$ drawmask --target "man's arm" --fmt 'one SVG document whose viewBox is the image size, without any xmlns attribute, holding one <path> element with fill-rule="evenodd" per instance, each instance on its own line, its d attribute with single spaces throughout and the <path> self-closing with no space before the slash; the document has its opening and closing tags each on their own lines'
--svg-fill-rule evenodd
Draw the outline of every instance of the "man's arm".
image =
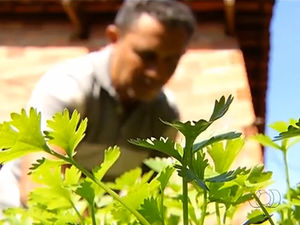
<svg viewBox="0 0 300 225">
<path fill-rule="evenodd" d="M 32 93 L 32 95 L 28 103 L 27 108 L 28 109 L 32 107 L 36 109 L 39 112 L 41 112 L 41 127 L 42 131 L 47 130 L 47 120 L 51 119 L 55 113 L 62 112 L 65 108 L 70 109 L 75 108 L 79 111 L 83 110 L 82 109 L 83 97 L 80 91 L 76 80 L 62 72 L 57 69 L 53 69 L 45 74 L 38 83 Z M 20 186 L 20 200 L 25 207 L 27 203 L 28 194 L 36 187 L 40 186 L 32 181 L 28 175 L 29 169 L 33 163 L 35 163 L 37 159 L 41 159 L 43 157 L 50 159 L 54 159 L 54 157 L 46 153 L 43 152 L 39 153 L 34 153 L 26 156 L 22 158 L 20 169 L 21 169 Z M 65 154 L 64 150 L 56 146 L 51 146 L 51 148 L 61 154 Z"/>
</svg>

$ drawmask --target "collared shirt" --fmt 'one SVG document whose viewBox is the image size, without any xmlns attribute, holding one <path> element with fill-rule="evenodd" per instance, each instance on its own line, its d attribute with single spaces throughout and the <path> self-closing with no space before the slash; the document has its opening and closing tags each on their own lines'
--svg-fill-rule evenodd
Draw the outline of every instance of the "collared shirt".
<svg viewBox="0 0 300 225">
<path fill-rule="evenodd" d="M 110 57 L 112 49 L 109 46 L 99 51 L 90 53 L 84 56 L 68 60 L 47 71 L 37 84 L 28 103 L 28 108 L 33 107 L 42 114 L 41 126 L 42 130 L 48 130 L 46 121 L 52 118 L 55 113 L 61 112 L 66 108 L 71 112 L 76 109 L 79 112 L 82 118 L 88 118 L 88 123 L 85 137 L 76 150 L 77 154 L 75 156 L 76 161 L 86 168 L 90 170 L 94 167 L 100 165 L 104 157 L 104 150 L 111 146 L 119 145 L 121 152 L 120 156 L 117 161 L 107 173 L 107 177 L 116 177 L 131 169 L 141 166 L 144 160 L 150 156 L 154 156 L 153 151 L 132 145 L 128 141 L 129 139 L 146 138 L 154 137 L 158 138 L 162 136 L 174 139 L 176 135 L 176 131 L 172 128 L 167 127 L 159 119 L 170 121 L 179 119 L 178 112 L 173 99 L 164 89 L 157 98 L 151 102 L 147 103 L 142 103 L 128 115 L 123 111 L 116 92 L 112 85 L 109 70 Z M 20 160 L 15 160 L 4 165 L 0 172 L 0 208 L 15 206 L 20 206 L 19 193 L 20 165 Z"/>
</svg>

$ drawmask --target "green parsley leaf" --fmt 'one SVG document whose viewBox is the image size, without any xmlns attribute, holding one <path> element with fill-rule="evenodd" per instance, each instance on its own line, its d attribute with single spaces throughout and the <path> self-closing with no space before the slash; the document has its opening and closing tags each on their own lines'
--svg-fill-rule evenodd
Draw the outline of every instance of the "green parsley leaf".
<svg viewBox="0 0 300 225">
<path fill-rule="evenodd" d="M 150 224 L 155 224 L 160 225 L 158 224 L 163 224 L 163 218 L 161 218 L 161 215 L 159 207 L 159 201 L 158 199 L 153 197 L 148 197 L 150 198 L 145 199 L 144 203 L 141 205 L 141 209 L 139 210 L 138 211 L 147 219 Z"/>
<path fill-rule="evenodd" d="M 73 112 L 70 119 L 69 112 L 66 108 L 62 113 L 57 113 L 54 115 L 52 120 L 47 121 L 48 126 L 52 131 L 45 131 L 46 137 L 48 139 L 48 143 L 61 148 L 65 150 L 68 156 L 71 158 L 74 156 L 76 147 L 84 137 L 87 125 L 87 119 L 85 119 L 79 123 L 80 117 L 79 113 L 75 109 Z"/>
<path fill-rule="evenodd" d="M 215 121 L 219 119 L 225 115 L 234 99 L 232 95 L 231 94 L 225 102 L 225 96 L 223 96 L 219 99 L 221 100 L 215 100 L 215 102 L 214 109 L 209 121 Z"/>
<path fill-rule="evenodd" d="M 94 190 L 91 185 L 92 183 L 85 180 L 86 181 L 84 181 L 79 185 L 81 186 L 77 188 L 76 193 L 77 194 L 84 198 L 85 199 L 86 199 L 89 204 L 92 205 L 94 204 L 95 197 L 95 193 Z"/>
<path fill-rule="evenodd" d="M 209 155 L 210 155 L 213 160 L 216 172 L 223 173 L 228 171 L 239 153 L 240 153 L 245 142 L 243 138 L 238 138 L 233 140 L 228 140 L 224 143 L 222 142 L 218 142 L 214 143 L 210 146 L 207 147 Z"/>
<path fill-rule="evenodd" d="M 146 165 L 151 169 L 158 173 L 162 171 L 166 166 L 169 166 L 173 164 L 172 160 L 170 158 L 166 158 L 154 157 L 156 158 L 151 158 L 144 160 L 144 164 Z"/>
<path fill-rule="evenodd" d="M 101 164 L 100 167 L 95 167 L 93 170 L 93 174 L 97 179 L 101 181 L 104 176 L 111 167 L 116 162 L 120 155 L 120 148 L 116 146 L 112 147 L 110 147 L 104 151 L 104 160 Z"/>
<path fill-rule="evenodd" d="M 31 108 L 28 116 L 24 109 L 22 109 L 21 114 L 13 113 L 11 115 L 11 121 L 5 122 L 1 125 L 0 134 L 0 163 L 5 163 L 12 160 L 22 157 L 30 153 L 38 152 L 43 151 L 49 151 L 49 150 L 42 134 L 40 126 L 41 122 L 41 114 L 36 112 L 33 108 Z"/>
<path fill-rule="evenodd" d="M 200 150 L 201 150 L 207 146 L 212 144 L 218 142 L 225 140 L 229 140 L 239 138 L 241 135 L 241 133 L 233 132 L 228 132 L 228 133 L 217 135 L 210 138 L 201 142 L 197 143 L 193 145 L 193 151 L 194 153 Z"/>
<path fill-rule="evenodd" d="M 134 139 L 129 140 L 129 142 L 135 145 L 158 151 L 166 154 L 173 157 L 179 161 L 181 162 L 182 160 L 182 158 L 179 153 L 176 149 L 175 146 L 175 142 L 170 140 L 167 138 L 161 137 L 159 140 L 155 138 L 147 139 L 140 139 L 132 140 Z"/>
</svg>

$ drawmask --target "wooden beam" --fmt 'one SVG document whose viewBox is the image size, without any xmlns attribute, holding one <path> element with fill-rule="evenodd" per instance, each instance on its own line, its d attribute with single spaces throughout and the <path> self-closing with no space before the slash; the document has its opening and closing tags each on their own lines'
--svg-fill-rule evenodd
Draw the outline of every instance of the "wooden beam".
<svg viewBox="0 0 300 225">
<path fill-rule="evenodd" d="M 235 21 L 236 17 L 235 12 L 236 14 L 235 7 L 235 0 L 223 0 L 224 4 L 225 15 L 226 19 L 226 30 L 229 35 L 234 35 L 235 33 Z"/>
<path fill-rule="evenodd" d="M 75 29 L 74 33 L 72 34 L 71 39 L 74 40 L 78 39 L 81 40 L 88 39 L 89 35 L 89 27 L 87 23 L 85 23 L 83 12 L 80 9 L 80 2 L 71 0 L 61 0 L 61 3 L 64 10 L 67 14 L 73 25 Z"/>
<path fill-rule="evenodd" d="M 6 6 L 13 4 L 16 6 L 28 7 L 30 8 L 34 5 L 41 5 L 44 7 L 38 12 L 47 13 L 60 13 L 65 12 L 60 2 L 62 1 L 52 0 L 26 0 L 26 4 L 23 4 L 24 0 L 15 0 L 13 1 L 5 1 L 1 2 L 0 7 L 0 12 L 8 12 L 11 10 Z M 82 1 L 74 1 L 80 3 L 80 7 L 84 12 L 91 13 L 96 13 L 107 12 L 116 13 L 123 1 L 117 0 L 84 0 Z M 262 0 L 235 0 L 235 10 L 239 12 L 243 12 L 245 11 L 250 13 L 252 12 L 254 13 L 263 10 L 266 14 L 267 12 L 271 13 L 272 11 L 275 0 Z M 205 12 L 224 11 L 224 2 L 229 0 L 203 0 L 199 1 L 181 0 L 177 0 L 182 2 L 192 8 L 196 12 Z M 36 13 L 29 10 L 28 9 L 28 13 Z"/>
<path fill-rule="evenodd" d="M 7 13 L 9 9 L 2 8 L 4 3 L 6 6 L 7 2 L 13 2 L 17 7 L 21 6 L 25 8 L 30 8 L 34 5 L 42 6 L 39 12 L 44 13 L 61 13 L 66 12 L 65 8 L 64 4 L 69 4 L 70 0 L 62 0 L 58 1 L 52 0 L 26 0 L 26 4 L 22 4 L 22 0 L 16 0 L 12 1 L 5 1 L 1 3 L 0 8 L 1 12 L 6 10 Z M 85 0 L 81 1 L 73 1 L 80 4 L 80 10 L 87 13 L 100 13 L 104 12 L 111 13 L 116 13 L 122 4 L 123 1 L 119 0 Z M 193 1 L 185 0 L 177 0 L 187 5 L 192 8 L 196 12 L 203 12 L 222 11 L 224 8 L 223 4 L 223 0 L 213 0 L 215 1 L 209 0 Z M 26 12 L 31 13 L 37 13 L 35 12 L 31 12 L 30 10 L 26 10 Z M 62 4 L 60 3 L 65 2 Z"/>
</svg>

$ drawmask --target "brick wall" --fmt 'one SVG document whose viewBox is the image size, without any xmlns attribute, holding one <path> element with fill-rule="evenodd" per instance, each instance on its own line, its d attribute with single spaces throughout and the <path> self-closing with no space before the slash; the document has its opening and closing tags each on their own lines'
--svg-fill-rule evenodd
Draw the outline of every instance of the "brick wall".
<svg viewBox="0 0 300 225">
<path fill-rule="evenodd" d="M 208 118 L 213 108 L 214 100 L 223 95 L 233 94 L 235 99 L 227 115 L 215 125 L 213 129 L 234 129 L 248 133 L 257 132 L 252 126 L 255 119 L 243 56 L 235 39 L 225 36 L 223 25 L 218 23 L 207 23 L 199 25 L 199 32 L 195 37 L 188 52 L 182 59 L 173 79 L 169 82 L 168 86 L 175 94 L 181 113 L 182 120 L 196 120 L 202 118 Z M 86 42 L 70 42 L 69 37 L 72 31 L 70 24 L 64 21 L 60 22 L 39 24 L 35 23 L 8 22 L 0 24 L 1 28 L 0 41 L 0 99 L 1 105 L 0 120 L 8 119 L 10 112 L 19 111 L 25 104 L 34 85 L 44 72 L 55 64 L 67 58 L 79 56 L 99 47 L 105 45 L 104 30 L 102 26 L 93 27 L 90 40 Z M 235 165 L 250 166 L 262 162 L 260 145 L 249 141 Z M 243 222 L 245 213 L 241 212 L 241 219 L 238 223 Z"/>
</svg>

